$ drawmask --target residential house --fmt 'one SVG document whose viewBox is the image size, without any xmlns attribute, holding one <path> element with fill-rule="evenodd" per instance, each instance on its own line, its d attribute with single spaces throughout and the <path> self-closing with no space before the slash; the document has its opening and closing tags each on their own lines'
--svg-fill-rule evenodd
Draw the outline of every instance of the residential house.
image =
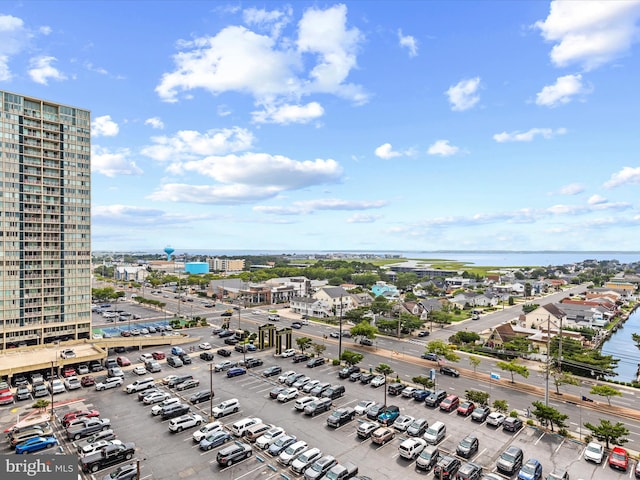
<svg viewBox="0 0 640 480">
<path fill-rule="evenodd" d="M 374 296 L 375 297 L 382 296 L 388 299 L 392 299 L 394 300 L 398 299 L 400 295 L 398 289 L 393 285 L 388 284 L 383 281 L 379 281 L 374 285 L 372 286 L 371 290 Z"/>
<path fill-rule="evenodd" d="M 496 306 L 499 302 L 499 298 L 497 295 L 469 292 L 462 292 L 449 299 L 451 303 L 462 309 L 467 306 L 474 307 L 487 307 Z"/>
</svg>

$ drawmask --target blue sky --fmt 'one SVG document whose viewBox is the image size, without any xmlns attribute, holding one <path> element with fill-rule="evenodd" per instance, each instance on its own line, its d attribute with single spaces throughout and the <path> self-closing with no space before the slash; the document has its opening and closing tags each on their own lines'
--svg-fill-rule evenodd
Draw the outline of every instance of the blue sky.
<svg viewBox="0 0 640 480">
<path fill-rule="evenodd" d="M 180 251 L 199 249 L 253 249 L 289 252 L 308 250 L 418 250 L 451 249 L 558 250 L 637 250 L 640 221 L 640 126 L 639 1 L 540 2 L 472 1 L 279 2 L 101 1 L 83 2 L 5 1 L 0 7 L 0 89 L 89 109 L 92 113 L 92 158 L 93 250 L 161 250 L 168 244 Z"/>
</svg>

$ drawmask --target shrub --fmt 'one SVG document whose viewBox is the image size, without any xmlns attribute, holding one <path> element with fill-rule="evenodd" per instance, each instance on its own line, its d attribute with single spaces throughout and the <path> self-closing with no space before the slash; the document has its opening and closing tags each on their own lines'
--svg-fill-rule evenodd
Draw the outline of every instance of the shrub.
<svg viewBox="0 0 640 480">
<path fill-rule="evenodd" d="M 340 360 L 336 358 L 332 360 L 332 364 L 335 366 L 339 366 L 340 364 Z"/>
<path fill-rule="evenodd" d="M 516 410 L 512 410 L 509 415 L 509 416 L 513 418 L 517 418 L 519 416 L 517 411 Z"/>
</svg>

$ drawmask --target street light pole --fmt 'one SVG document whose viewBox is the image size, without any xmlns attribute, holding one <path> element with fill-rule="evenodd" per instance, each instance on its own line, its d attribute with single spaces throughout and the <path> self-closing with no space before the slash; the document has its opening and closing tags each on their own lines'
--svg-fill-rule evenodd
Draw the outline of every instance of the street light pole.
<svg viewBox="0 0 640 480">
<path fill-rule="evenodd" d="M 339 348 L 338 357 L 339 361 L 341 359 L 342 351 L 342 296 L 340 296 L 340 306 L 339 327 Z"/>
<path fill-rule="evenodd" d="M 210 363 L 209 365 L 210 395 L 210 402 L 209 415 L 209 421 L 212 421 L 212 417 L 213 399 L 214 395 L 213 388 L 213 364 Z"/>
<path fill-rule="evenodd" d="M 547 324 L 547 347 L 545 365 L 546 363 L 545 374 L 545 406 L 549 406 L 549 370 L 550 366 L 549 362 L 550 350 L 550 315 L 548 315 Z"/>
</svg>

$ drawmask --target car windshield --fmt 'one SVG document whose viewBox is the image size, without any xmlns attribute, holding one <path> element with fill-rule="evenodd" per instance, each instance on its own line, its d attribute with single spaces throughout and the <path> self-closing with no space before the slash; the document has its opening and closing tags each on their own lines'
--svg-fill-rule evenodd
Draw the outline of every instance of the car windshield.
<svg viewBox="0 0 640 480">
<path fill-rule="evenodd" d="M 460 442 L 460 446 L 464 448 L 468 448 L 470 447 L 472 442 L 471 439 L 467 438 L 465 438 Z"/>
<path fill-rule="evenodd" d="M 626 455 L 616 452 L 612 452 L 612 457 L 616 460 L 621 461 L 625 461 L 626 457 Z"/>
<path fill-rule="evenodd" d="M 515 456 L 510 453 L 506 452 L 502 454 L 502 459 L 512 463 L 515 461 Z"/>
<path fill-rule="evenodd" d="M 426 460 L 430 460 L 432 457 L 433 456 L 431 452 L 424 450 L 420 453 L 420 457 Z"/>
<path fill-rule="evenodd" d="M 595 445 L 588 445 L 587 447 L 587 451 L 599 454 L 601 453 L 601 450 L 599 446 Z"/>
<path fill-rule="evenodd" d="M 527 474 L 531 474 L 531 475 L 535 473 L 535 466 L 536 465 L 527 463 L 522 468 L 522 472 Z"/>
</svg>

